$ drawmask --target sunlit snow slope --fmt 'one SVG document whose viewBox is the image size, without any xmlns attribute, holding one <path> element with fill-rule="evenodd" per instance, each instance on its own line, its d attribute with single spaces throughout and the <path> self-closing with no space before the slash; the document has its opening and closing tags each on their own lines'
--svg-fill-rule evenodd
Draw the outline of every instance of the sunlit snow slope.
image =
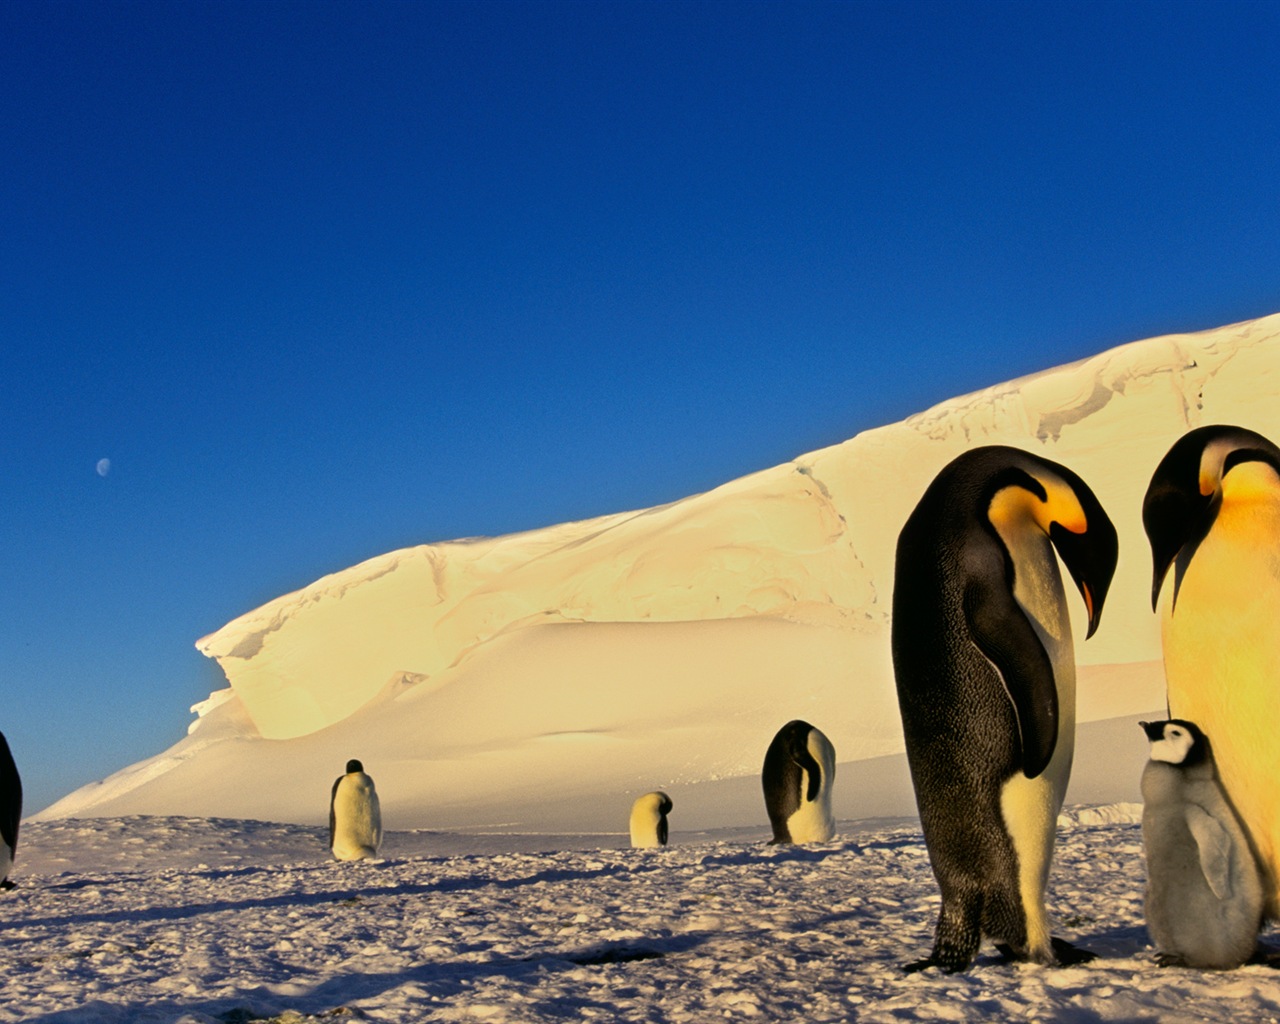
<svg viewBox="0 0 1280 1024">
<path fill-rule="evenodd" d="M 1157 623 L 1150 610 L 1150 562 L 1140 520 L 1141 498 L 1154 465 L 1178 436 L 1198 424 L 1231 421 L 1280 440 L 1280 315 L 1206 332 L 1156 338 L 949 401 L 905 420 L 669 505 L 503 537 L 418 546 L 390 553 L 332 575 L 237 618 L 196 645 L 220 664 L 231 685 L 201 704 L 189 735 L 166 752 L 62 799 L 41 816 L 152 814 L 214 815 L 312 823 L 325 819 L 329 785 L 349 757 L 359 757 L 377 781 L 389 827 L 623 828 L 631 797 L 665 787 L 677 804 L 715 818 L 714 792 L 758 771 L 771 735 L 790 718 L 807 718 L 831 737 L 841 763 L 835 808 L 849 814 L 862 762 L 902 751 L 888 645 L 893 556 L 899 527 L 937 469 L 967 447 L 990 443 L 1016 444 L 1071 466 L 1092 486 L 1120 530 L 1120 563 L 1098 635 L 1076 648 L 1081 663 L 1080 721 L 1091 723 L 1163 707 Z M 1123 779 L 1119 791 L 1099 798 L 1132 799 L 1137 779 Z M 1135 728 L 1132 749 L 1140 759 L 1146 744 Z"/>
</svg>

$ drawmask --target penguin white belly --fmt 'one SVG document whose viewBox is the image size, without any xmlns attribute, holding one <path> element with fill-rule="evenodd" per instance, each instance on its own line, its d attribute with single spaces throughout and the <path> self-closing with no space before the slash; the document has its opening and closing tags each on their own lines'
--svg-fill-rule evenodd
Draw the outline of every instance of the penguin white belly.
<svg viewBox="0 0 1280 1024">
<path fill-rule="evenodd" d="M 352 776 L 343 779 L 334 795 L 335 828 L 332 852 L 337 860 L 356 860 L 376 857 L 382 833 L 379 802 L 371 781 L 366 776 Z"/>
<path fill-rule="evenodd" d="M 815 731 L 810 732 L 807 745 L 809 752 L 820 767 L 823 776 L 817 798 L 811 802 L 805 799 L 810 782 L 808 770 L 801 769 L 800 806 L 787 820 L 788 832 L 793 843 L 827 842 L 835 835 L 835 823 L 831 807 L 832 787 L 835 771 L 833 747 L 824 738 L 820 742 L 816 737 L 821 735 Z"/>
<path fill-rule="evenodd" d="M 1266 881 L 1268 916 L 1280 914 L 1280 882 L 1277 878 L 1277 858 L 1280 854 L 1280 807 L 1275 795 L 1276 778 L 1280 778 L 1280 627 L 1280 503 L 1259 498 L 1252 501 L 1224 500 L 1214 525 L 1191 558 L 1173 601 L 1175 574 L 1171 572 L 1160 597 L 1165 669 L 1172 715 L 1198 723 L 1213 744 L 1220 779 L 1255 846 Z M 1270 538 L 1270 543 L 1259 545 L 1259 537 Z"/>
<path fill-rule="evenodd" d="M 1045 771 L 1032 780 L 1018 771 L 1001 789 L 1001 812 L 1018 859 L 1020 896 L 1026 920 L 1028 953 L 1034 960 L 1053 960 L 1049 921 L 1043 900 L 1053 853 L 1058 816 L 1066 791 L 1074 754 L 1076 686 L 1073 644 L 1065 595 L 1053 550 L 1043 534 L 1019 533 L 1016 537 L 1004 536 L 1015 566 L 1014 598 L 1026 613 L 1053 666 L 1058 698 L 1058 732 L 1054 753 Z"/>
<path fill-rule="evenodd" d="M 0 841 L 0 881 L 8 878 L 13 866 L 14 861 L 13 852 L 6 842 Z"/>
</svg>

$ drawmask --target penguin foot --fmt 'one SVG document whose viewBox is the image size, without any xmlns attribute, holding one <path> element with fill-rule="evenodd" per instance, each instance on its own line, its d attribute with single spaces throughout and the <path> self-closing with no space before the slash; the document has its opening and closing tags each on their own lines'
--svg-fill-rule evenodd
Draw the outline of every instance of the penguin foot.
<svg viewBox="0 0 1280 1024">
<path fill-rule="evenodd" d="M 1054 960 L 1045 960 L 1039 957 L 1033 958 L 1027 952 L 1018 950 L 1006 943 L 996 943 L 996 948 L 1003 963 L 1034 961 L 1050 966 L 1072 966 L 1088 962 L 1097 958 L 1097 954 L 1085 949 L 1077 947 L 1063 939 L 1051 937 L 1050 942 Z"/>
<path fill-rule="evenodd" d="M 1050 942 L 1059 966 L 1074 966 L 1092 961 L 1097 958 L 1097 953 L 1078 947 L 1067 941 L 1056 937 L 1051 937 Z"/>
<path fill-rule="evenodd" d="M 947 974 L 953 974 L 965 971 L 971 964 L 972 958 L 956 953 L 940 953 L 935 950 L 929 957 L 903 965 L 902 970 L 906 973 L 916 973 L 934 967 Z"/>
<path fill-rule="evenodd" d="M 1158 953 L 1155 957 L 1155 961 L 1158 967 L 1162 968 L 1179 967 L 1184 967 L 1188 966 L 1184 958 L 1176 954 Z"/>
<path fill-rule="evenodd" d="M 1280 950 L 1276 950 L 1260 943 L 1255 952 L 1244 962 L 1248 965 L 1259 966 L 1280 970 Z"/>
<path fill-rule="evenodd" d="M 0 881 L 0 890 L 10 890 L 16 888 L 16 884 L 10 879 L 6 878 L 2 881 Z"/>
</svg>

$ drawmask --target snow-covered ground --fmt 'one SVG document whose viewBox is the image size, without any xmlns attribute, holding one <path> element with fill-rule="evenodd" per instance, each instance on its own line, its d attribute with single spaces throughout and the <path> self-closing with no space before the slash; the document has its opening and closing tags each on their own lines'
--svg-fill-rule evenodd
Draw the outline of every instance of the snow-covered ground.
<svg viewBox="0 0 1280 1024">
<path fill-rule="evenodd" d="M 1059 933 L 1099 954 L 1090 964 L 1062 969 L 1000 963 L 990 947 L 968 973 L 905 975 L 899 965 L 928 951 L 939 898 L 915 822 L 844 822 L 837 841 L 810 847 L 769 847 L 766 827 L 711 833 L 676 833 L 666 850 L 625 850 L 625 835 L 532 836 L 391 832 L 381 861 L 339 864 L 328 860 L 322 828 L 235 820 L 149 817 L 33 822 L 23 828 L 17 889 L 1 895 L 4 979 L 0 1021 L 90 1024 L 135 1022 L 472 1021 L 801 1022 L 850 1021 L 1274 1022 L 1280 1019 L 1280 972 L 1258 965 L 1222 973 L 1156 967 L 1142 921 L 1143 863 L 1136 805 L 1075 811 L 1064 818 L 1049 900 Z"/>
</svg>

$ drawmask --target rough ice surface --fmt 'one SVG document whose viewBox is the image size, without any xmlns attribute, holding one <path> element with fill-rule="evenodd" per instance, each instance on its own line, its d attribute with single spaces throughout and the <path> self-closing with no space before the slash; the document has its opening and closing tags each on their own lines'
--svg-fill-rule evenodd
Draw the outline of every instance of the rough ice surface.
<svg viewBox="0 0 1280 1024">
<path fill-rule="evenodd" d="M 928 952 L 939 898 L 916 825 L 842 822 L 840 838 L 814 846 L 768 846 L 766 827 L 753 836 L 673 835 L 673 846 L 659 850 L 626 850 L 627 835 L 532 837 L 391 833 L 380 861 L 339 864 L 328 859 L 323 828 L 226 820 L 131 818 L 55 821 L 29 825 L 18 888 L 3 895 L 5 986 L 0 1021 L 48 1024 L 234 1024 L 326 1021 L 675 1022 L 1000 1021 L 1265 1024 L 1280 1019 L 1280 973 L 1259 964 L 1224 973 L 1157 967 L 1142 922 L 1141 826 L 1128 822 L 1063 828 L 1048 897 L 1057 933 L 1099 954 L 1092 963 L 1064 969 L 1002 963 L 990 945 L 964 974 L 903 973 L 901 965 Z"/>
</svg>

